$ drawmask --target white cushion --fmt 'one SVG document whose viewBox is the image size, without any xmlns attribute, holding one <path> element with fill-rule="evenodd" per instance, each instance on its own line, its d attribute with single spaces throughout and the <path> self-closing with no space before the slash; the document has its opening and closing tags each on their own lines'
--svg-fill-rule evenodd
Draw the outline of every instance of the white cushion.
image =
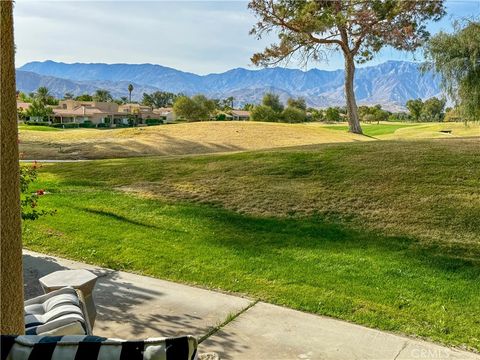
<svg viewBox="0 0 480 360">
<path fill-rule="evenodd" d="M 25 318 L 26 334 L 31 335 L 53 335 L 57 334 L 66 335 L 84 335 L 89 333 L 89 328 L 83 308 L 75 289 L 70 287 L 66 287 L 26 301 L 25 304 Z"/>
</svg>

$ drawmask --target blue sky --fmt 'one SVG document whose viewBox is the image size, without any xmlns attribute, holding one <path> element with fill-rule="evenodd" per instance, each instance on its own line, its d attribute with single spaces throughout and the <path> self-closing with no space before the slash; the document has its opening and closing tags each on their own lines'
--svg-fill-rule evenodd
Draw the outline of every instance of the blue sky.
<svg viewBox="0 0 480 360">
<path fill-rule="evenodd" d="M 254 68 L 250 63 L 250 56 L 276 39 L 273 35 L 260 41 L 247 33 L 255 22 L 255 16 L 248 10 L 246 1 L 133 1 L 88 1 L 84 0 L 70 1 L 17 0 L 14 11 L 16 44 L 17 48 L 16 59 L 17 66 L 36 60 L 51 60 L 67 62 L 142 63 L 154 63 L 200 74 L 219 72 L 238 67 Z M 432 33 L 451 30 L 451 24 L 454 19 L 480 16 L 480 0 L 451 0 L 447 3 L 447 15 L 438 23 L 429 24 L 429 28 Z M 387 48 L 374 60 L 365 65 L 372 65 L 389 60 L 422 60 L 421 54 L 413 54 L 395 51 Z M 342 55 L 331 54 L 328 63 L 313 63 L 309 66 L 324 69 L 335 69 L 343 67 Z M 287 67 L 298 67 L 296 63 L 290 62 Z"/>
</svg>

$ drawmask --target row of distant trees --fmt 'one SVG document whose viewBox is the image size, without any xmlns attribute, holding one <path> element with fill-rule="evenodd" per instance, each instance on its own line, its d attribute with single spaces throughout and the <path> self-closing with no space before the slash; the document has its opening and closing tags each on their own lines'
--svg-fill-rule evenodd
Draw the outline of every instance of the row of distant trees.
<svg viewBox="0 0 480 360">
<path fill-rule="evenodd" d="M 348 111 L 346 107 L 329 107 L 325 109 L 307 108 L 305 99 L 301 98 L 291 98 L 287 100 L 286 107 L 280 101 L 279 96 L 268 92 L 264 97 L 261 105 L 256 105 L 247 104 L 245 107 L 251 110 L 251 119 L 257 121 L 270 121 L 295 123 L 309 121 L 325 121 L 332 122 L 347 121 Z M 424 101 L 420 99 L 409 100 L 407 103 L 408 112 L 392 112 L 382 109 L 381 105 L 369 106 L 362 105 L 358 107 L 359 120 L 368 123 L 384 121 L 405 121 L 426 122 L 443 121 L 445 117 L 445 99 L 440 99 L 433 97 Z"/>
<path fill-rule="evenodd" d="M 17 96 L 20 101 L 28 103 L 32 103 L 38 101 L 46 105 L 58 105 L 59 100 L 52 95 L 47 87 L 39 87 L 36 92 L 31 92 L 27 94 L 23 92 L 18 92 Z M 78 96 L 74 96 L 73 94 L 68 92 L 64 94 L 62 100 L 68 100 L 72 99 L 80 101 L 91 101 L 108 102 L 113 101 L 121 103 L 123 102 L 127 103 L 127 97 L 119 99 L 114 99 L 111 94 L 109 90 L 98 89 L 92 95 L 88 94 L 83 94 Z"/>
<path fill-rule="evenodd" d="M 242 109 L 250 111 L 251 120 L 258 121 L 298 123 L 309 121 L 324 121 L 335 122 L 347 120 L 348 111 L 346 107 L 331 107 L 323 109 L 308 108 L 304 98 L 289 98 L 285 105 L 281 102 L 279 96 L 273 93 L 266 93 L 259 105 L 245 103 Z M 162 107 L 172 107 L 177 116 L 189 121 L 201 121 L 215 118 L 219 120 L 225 119 L 225 113 L 233 109 L 234 101 L 233 97 L 222 99 L 210 99 L 201 94 L 190 97 L 183 94 L 177 94 L 169 92 L 157 91 L 150 94 L 144 93 L 141 104 L 157 108 Z M 424 101 L 420 99 L 413 99 L 406 102 L 409 113 L 401 112 L 393 113 L 383 109 L 380 105 L 370 106 L 359 106 L 358 111 L 360 120 L 367 123 L 385 121 L 411 121 L 420 122 L 443 121 L 445 117 L 445 99 L 439 99 L 434 97 Z M 41 87 L 29 94 L 19 93 L 18 98 L 23 101 L 31 103 L 28 109 L 23 110 L 19 113 L 20 117 L 39 117 L 46 118 L 53 113 L 51 105 L 57 105 L 59 100 L 54 97 L 46 87 Z M 109 91 L 99 89 L 93 95 L 85 94 L 75 97 L 71 93 L 66 93 L 63 99 L 72 99 L 80 101 L 87 101 L 116 102 L 120 104 L 128 102 L 126 98 L 114 99 Z M 458 120 L 459 109 L 447 108 L 446 112 L 451 114 L 446 119 L 453 120 Z"/>
</svg>

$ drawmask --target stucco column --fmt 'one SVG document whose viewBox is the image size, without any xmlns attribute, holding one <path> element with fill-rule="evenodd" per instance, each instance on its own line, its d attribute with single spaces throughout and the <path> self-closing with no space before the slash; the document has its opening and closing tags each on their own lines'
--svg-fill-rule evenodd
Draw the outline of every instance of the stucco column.
<svg viewBox="0 0 480 360">
<path fill-rule="evenodd" d="M 21 223 L 19 184 L 18 124 L 16 117 L 16 95 L 14 55 L 13 20 L 12 12 L 13 8 L 12 0 L 0 0 L 0 7 L 0 133 L 1 143 L 0 160 L 1 164 L 0 183 L 1 212 L 0 219 L 1 232 L 0 241 L 0 334 L 24 334 L 24 329 L 23 289 Z"/>
</svg>

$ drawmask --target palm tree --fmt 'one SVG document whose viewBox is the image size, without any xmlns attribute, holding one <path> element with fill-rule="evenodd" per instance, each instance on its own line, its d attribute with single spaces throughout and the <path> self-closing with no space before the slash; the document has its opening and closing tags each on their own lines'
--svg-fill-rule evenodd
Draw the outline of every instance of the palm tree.
<svg viewBox="0 0 480 360">
<path fill-rule="evenodd" d="M 49 89 L 46 87 L 43 86 L 38 88 L 36 93 L 35 96 L 41 103 L 46 104 L 51 97 L 51 96 L 49 92 Z"/>
<path fill-rule="evenodd" d="M 232 96 L 231 96 L 227 98 L 228 103 L 229 101 L 229 107 L 230 105 L 231 109 L 234 109 L 234 102 L 235 98 Z"/>
<path fill-rule="evenodd" d="M 94 96 L 93 95 L 93 100 L 99 102 L 108 102 L 113 100 L 112 96 L 108 90 L 101 89 L 97 89 L 99 90 L 96 90 Z"/>
<path fill-rule="evenodd" d="M 69 100 L 74 98 L 74 95 L 72 93 L 68 92 L 64 94 L 64 100 Z"/>
<path fill-rule="evenodd" d="M 0 296 L 2 300 L 0 304 L 0 334 L 23 334 L 25 330 L 24 323 L 23 294 L 21 224 L 19 168 L 18 137 L 15 84 L 13 12 L 13 2 L 9 0 L 0 2 L 0 42 L 1 46 L 0 57 L 0 69 L 2 76 L 0 87 L 1 146 L 2 150 L 1 163 L 1 222 L 1 234 L 0 251 L 2 258 L 0 277 Z"/>
<path fill-rule="evenodd" d="M 134 89 L 133 85 L 131 84 L 128 85 L 129 97 L 129 101 L 131 104 L 131 94 Z"/>
</svg>

